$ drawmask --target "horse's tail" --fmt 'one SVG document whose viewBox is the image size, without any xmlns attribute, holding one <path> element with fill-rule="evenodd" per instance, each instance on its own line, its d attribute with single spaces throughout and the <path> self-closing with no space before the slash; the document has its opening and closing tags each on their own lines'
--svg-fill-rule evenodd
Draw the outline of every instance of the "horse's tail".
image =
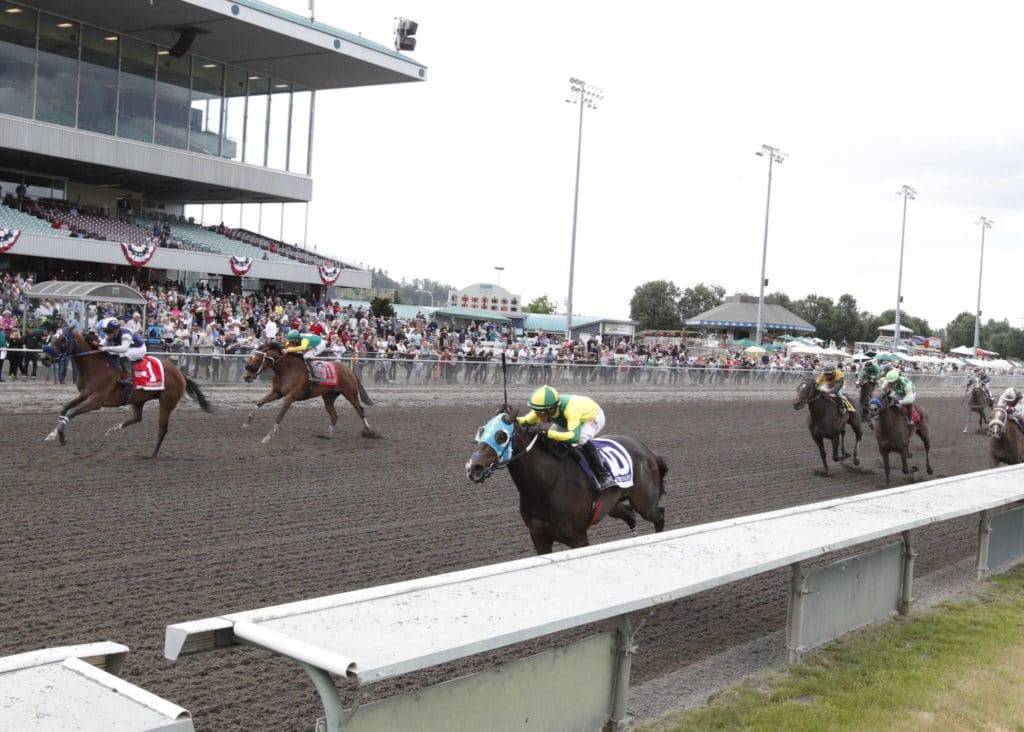
<svg viewBox="0 0 1024 732">
<path fill-rule="evenodd" d="M 183 374 L 186 385 L 186 390 L 189 396 L 196 401 L 203 411 L 209 413 L 214 413 L 212 406 L 197 384 L 191 379 Z"/>
<path fill-rule="evenodd" d="M 371 399 L 357 374 L 353 374 L 356 380 L 357 385 L 361 402 L 366 406 L 373 406 L 374 404 L 373 400 Z"/>
<path fill-rule="evenodd" d="M 659 495 L 662 496 L 666 493 L 665 486 L 665 477 L 668 471 L 668 467 L 667 464 L 662 456 L 658 455 L 655 456 L 660 476 L 659 487 Z"/>
</svg>

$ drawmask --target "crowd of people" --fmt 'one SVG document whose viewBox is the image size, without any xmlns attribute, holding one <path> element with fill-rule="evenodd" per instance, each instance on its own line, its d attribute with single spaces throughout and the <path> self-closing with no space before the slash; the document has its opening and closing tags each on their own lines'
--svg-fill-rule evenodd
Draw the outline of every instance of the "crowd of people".
<svg viewBox="0 0 1024 732">
<path fill-rule="evenodd" d="M 146 297 L 146 306 L 124 311 L 104 304 L 73 305 L 26 299 L 24 291 L 33 282 L 30 276 L 8 272 L 0 274 L 0 309 L 11 378 L 38 376 L 37 355 L 17 350 L 39 348 L 46 333 L 39 324 L 58 313 L 85 328 L 94 328 L 102 318 L 117 315 L 128 329 L 144 336 L 149 352 L 168 353 L 190 376 L 217 381 L 235 381 L 241 379 L 246 356 L 264 340 L 282 340 L 290 329 L 317 334 L 326 343 L 323 355 L 347 360 L 367 383 L 497 383 L 501 377 L 501 357 L 504 353 L 509 382 L 516 384 L 566 383 L 685 384 L 708 385 L 789 382 L 821 368 L 818 357 L 780 352 L 760 355 L 728 350 L 691 349 L 679 344 L 642 344 L 627 340 L 571 342 L 549 333 L 511 333 L 507 326 L 480 321 L 455 328 L 421 312 L 410 318 L 374 314 L 365 306 L 348 306 L 321 298 L 268 291 L 244 295 L 220 292 L 202 282 L 186 287 L 179 283 L 144 284 L 128 282 Z M 858 362 L 840 359 L 843 369 L 855 379 Z M 913 364 L 905 364 L 904 372 L 921 373 Z M 66 378 L 66 374 L 44 374 L 45 378 Z"/>
</svg>

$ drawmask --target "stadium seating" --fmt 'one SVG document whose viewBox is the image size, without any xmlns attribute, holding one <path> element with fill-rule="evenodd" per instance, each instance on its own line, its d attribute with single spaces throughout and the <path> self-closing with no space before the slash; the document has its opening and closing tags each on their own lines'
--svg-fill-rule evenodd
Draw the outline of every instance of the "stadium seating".
<svg viewBox="0 0 1024 732">
<path fill-rule="evenodd" d="M 54 211 L 53 218 L 75 229 L 80 229 L 109 241 L 143 244 L 152 237 L 152 232 L 128 222 L 94 215 L 78 214 L 73 214 L 68 211 Z"/>
<path fill-rule="evenodd" d="M 0 227 L 10 229 L 17 229 L 23 232 L 27 232 L 60 236 L 68 236 L 70 231 L 54 229 L 49 221 L 44 220 L 5 205 L 0 205 Z"/>
<path fill-rule="evenodd" d="M 255 259 L 263 259 L 265 254 L 268 260 L 277 261 L 292 261 L 287 257 L 277 254 L 268 252 L 258 247 L 197 226 L 171 221 L 168 225 L 173 237 L 189 242 L 211 252 L 226 255 L 251 257 Z"/>
</svg>

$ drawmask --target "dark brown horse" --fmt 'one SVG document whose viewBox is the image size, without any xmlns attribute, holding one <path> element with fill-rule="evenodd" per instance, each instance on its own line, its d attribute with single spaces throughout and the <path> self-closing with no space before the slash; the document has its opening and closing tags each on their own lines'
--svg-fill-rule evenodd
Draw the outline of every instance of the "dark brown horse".
<svg viewBox="0 0 1024 732">
<path fill-rule="evenodd" d="M 248 428 L 258 409 L 268 403 L 278 400 L 283 400 L 272 429 L 262 440 L 264 444 L 268 443 L 277 431 L 279 425 L 293 403 L 321 396 L 330 421 L 328 437 L 333 437 L 338 418 L 334 403 L 338 396 L 342 395 L 350 402 L 363 423 L 362 437 L 375 438 L 381 436 L 371 428 L 365 416 L 364 405 L 374 405 L 354 371 L 338 361 L 334 361 L 339 377 L 339 386 L 316 383 L 311 384 L 305 360 L 299 355 L 284 352 L 282 344 L 270 340 L 252 352 L 245 366 L 245 381 L 250 383 L 265 370 L 270 369 L 273 373 L 270 392 L 257 402 L 243 424 L 243 428 Z"/>
<path fill-rule="evenodd" d="M 993 410 L 993 416 L 988 425 L 988 432 L 990 436 L 990 453 L 991 467 L 997 467 L 1001 464 L 1013 465 L 1024 464 L 1024 430 L 1018 422 L 1007 417 L 1006 408 L 998 407 Z"/>
<path fill-rule="evenodd" d="M 819 388 L 812 377 L 800 383 L 797 388 L 797 399 L 793 404 L 794 409 L 808 408 L 808 429 L 818 449 L 826 477 L 830 476 L 824 445 L 826 439 L 831 441 L 833 462 L 840 463 L 851 456 L 845 448 L 845 434 L 847 423 L 853 431 L 856 439 L 852 456 L 854 465 L 859 465 L 859 444 L 863 435 L 860 416 L 857 412 L 848 410 L 842 402 L 830 393 Z"/>
<path fill-rule="evenodd" d="M 866 424 L 871 429 L 873 429 L 873 425 L 870 419 L 868 403 L 877 386 L 875 379 L 868 377 L 862 377 L 857 383 L 859 392 L 858 405 L 860 410 L 859 414 L 862 424 Z"/>
<path fill-rule="evenodd" d="M 920 406 L 914 404 L 920 415 L 920 423 L 910 426 L 897 401 L 882 392 L 870 400 L 871 417 L 875 422 L 874 431 L 883 463 L 887 487 L 890 483 L 890 453 L 894 452 L 900 454 L 902 471 L 906 475 L 917 472 L 918 468 L 909 466 L 908 459 L 913 456 L 910 451 L 910 443 L 915 433 L 919 436 L 925 448 L 926 468 L 928 474 L 932 476 L 933 470 L 930 461 L 930 432 L 927 414 Z"/>
<path fill-rule="evenodd" d="M 967 417 L 963 431 L 967 434 L 972 414 L 978 414 L 978 423 L 977 434 L 986 434 L 986 409 L 992 406 L 991 402 L 983 387 L 977 379 L 972 378 L 966 387 L 965 394 L 969 411 Z"/>
<path fill-rule="evenodd" d="M 57 332 L 43 350 L 42 362 L 47 368 L 52 362 L 73 358 L 77 373 L 78 396 L 62 407 L 57 427 L 45 438 L 47 442 L 58 438 L 61 445 L 66 444 L 65 431 L 70 420 L 82 414 L 103 408 L 130 406 L 133 413 L 131 417 L 107 430 L 106 436 L 141 421 L 143 407 L 148 401 L 158 400 L 160 405 L 158 440 L 152 454 L 156 456 L 168 431 L 169 418 L 185 393 L 194 399 L 205 412 L 213 412 L 206 397 L 195 383 L 183 374 L 174 363 L 162 358 L 166 387 L 160 391 L 132 389 L 126 402 L 126 387 L 121 383 L 122 373 L 119 363 L 100 350 L 95 338 L 88 338 L 75 328 L 68 326 Z"/>
<path fill-rule="evenodd" d="M 656 532 L 662 532 L 665 523 L 664 508 L 658 504 L 664 492 L 665 461 L 641 443 L 628 437 L 611 437 L 631 454 L 634 469 L 632 488 L 611 487 L 595 495 L 581 467 L 566 451 L 571 449 L 538 436 L 531 436 L 517 424 L 514 414 L 501 413 L 480 429 L 477 436 L 477 448 L 466 465 L 467 478 L 476 483 L 482 483 L 496 471 L 507 467 L 520 495 L 520 512 L 538 554 L 551 553 L 554 541 L 575 548 L 589 545 L 587 530 L 607 515 L 624 520 L 635 535 L 636 512 L 653 524 Z"/>
</svg>

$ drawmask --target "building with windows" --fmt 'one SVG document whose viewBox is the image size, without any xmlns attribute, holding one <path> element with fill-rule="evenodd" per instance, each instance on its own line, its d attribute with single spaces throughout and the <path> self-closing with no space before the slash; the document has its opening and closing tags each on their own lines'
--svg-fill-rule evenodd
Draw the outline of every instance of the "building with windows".
<svg viewBox="0 0 1024 732">
<path fill-rule="evenodd" d="M 222 278 L 227 285 L 268 280 L 303 285 L 369 287 L 370 273 L 289 245 L 258 230 L 210 231 L 186 219 L 186 204 L 263 204 L 283 206 L 308 203 L 312 195 L 314 116 L 317 93 L 349 87 L 423 81 L 427 69 L 405 55 L 348 32 L 281 10 L 259 0 L 161 0 L 155 2 L 112 0 L 32 0 L 25 2 L 0 1 L 0 195 L 0 228 L 21 232 L 2 257 L 41 257 L 60 260 L 60 266 L 129 266 L 121 242 L 132 244 L 148 276 L 188 279 L 180 274 Z M 154 238 L 172 245 L 145 251 Z"/>
</svg>

